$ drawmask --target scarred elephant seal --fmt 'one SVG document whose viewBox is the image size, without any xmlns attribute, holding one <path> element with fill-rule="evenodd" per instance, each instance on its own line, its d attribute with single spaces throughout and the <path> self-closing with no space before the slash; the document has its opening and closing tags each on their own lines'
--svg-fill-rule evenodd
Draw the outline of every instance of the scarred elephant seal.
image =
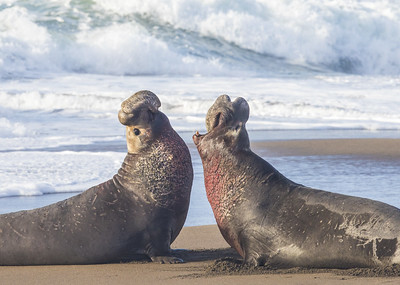
<svg viewBox="0 0 400 285">
<path fill-rule="evenodd" d="M 286 266 L 334 267 L 338 268 L 382 266 L 400 262 L 399 240 L 400 236 L 400 210 L 392 206 L 380 202 L 313 189 L 293 182 L 285 177 L 272 166 L 250 150 L 249 138 L 245 126 L 249 116 L 249 106 L 244 98 L 237 98 L 233 103 L 227 95 L 221 95 L 207 112 L 206 123 L 208 133 L 204 135 L 197 133 L 192 137 L 203 162 L 205 185 L 208 199 L 211 205 L 219 228 L 224 238 L 244 259 L 246 263 L 254 265 L 272 264 Z"/>
<path fill-rule="evenodd" d="M 146 255 L 156 262 L 176 262 L 181 261 L 171 255 L 170 245 L 178 235 L 185 221 L 188 209 L 193 176 L 191 158 L 187 146 L 171 126 L 167 117 L 157 109 L 162 105 L 156 95 L 148 91 L 140 91 L 123 102 L 118 116 L 121 123 L 126 126 L 128 153 L 119 171 L 112 179 L 93 187 L 78 195 L 57 203 L 37 209 L 0 215 L 0 265 L 76 264 L 85 264 L 115 262 L 137 254 Z"/>
</svg>

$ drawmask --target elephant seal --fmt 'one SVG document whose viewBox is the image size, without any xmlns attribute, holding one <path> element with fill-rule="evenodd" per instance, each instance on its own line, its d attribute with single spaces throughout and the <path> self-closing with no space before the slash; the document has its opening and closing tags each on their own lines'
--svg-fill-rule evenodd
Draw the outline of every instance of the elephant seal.
<svg viewBox="0 0 400 285">
<path fill-rule="evenodd" d="M 219 228 L 224 238 L 244 259 L 245 263 L 255 265 L 301 266 L 339 268 L 384 266 L 400 262 L 399 240 L 400 236 L 400 210 L 387 204 L 367 199 L 337 194 L 303 186 L 288 179 L 267 162 L 251 151 L 248 134 L 245 125 L 249 117 L 249 107 L 245 99 L 239 98 L 232 102 L 228 95 L 221 95 L 208 111 L 206 119 L 207 134 L 201 136 L 198 132 L 192 137 L 202 159 L 206 192 Z"/>
<path fill-rule="evenodd" d="M 128 153 L 118 173 L 111 179 L 69 199 L 37 209 L 22 211 L 0 215 L 0 265 L 84 264 L 116 262 L 138 255 L 144 255 L 157 262 L 166 263 L 173 263 L 181 261 L 171 255 L 170 245 L 179 233 L 185 221 L 188 209 L 193 176 L 190 153 L 185 143 L 172 128 L 167 117 L 157 109 L 161 104 L 157 96 L 149 91 L 140 91 L 123 102 L 118 116 L 121 123 L 126 126 Z"/>
</svg>

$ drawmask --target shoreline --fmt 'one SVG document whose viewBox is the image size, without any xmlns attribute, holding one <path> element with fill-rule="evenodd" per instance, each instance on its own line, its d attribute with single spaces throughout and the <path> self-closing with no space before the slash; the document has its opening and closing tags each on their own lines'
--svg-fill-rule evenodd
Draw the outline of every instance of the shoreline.
<svg viewBox="0 0 400 285">
<path fill-rule="evenodd" d="M 354 139 L 311 139 L 289 140 L 259 141 L 251 142 L 251 147 L 254 152 L 261 152 L 269 155 L 278 156 L 312 156 L 335 155 L 341 155 L 373 158 L 378 159 L 386 159 L 390 158 L 395 159 L 400 159 L 400 139 L 394 138 L 360 138 Z"/>
</svg>

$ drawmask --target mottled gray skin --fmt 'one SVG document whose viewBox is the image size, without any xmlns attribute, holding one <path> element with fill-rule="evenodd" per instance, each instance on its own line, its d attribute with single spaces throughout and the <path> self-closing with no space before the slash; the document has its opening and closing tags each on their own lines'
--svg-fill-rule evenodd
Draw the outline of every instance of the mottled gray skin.
<svg viewBox="0 0 400 285">
<path fill-rule="evenodd" d="M 166 116 L 157 110 L 160 104 L 158 98 L 150 91 L 141 91 L 124 101 L 119 116 L 120 122 L 127 126 L 127 139 L 129 152 L 117 174 L 113 178 L 78 195 L 63 201 L 41 208 L 0 215 L 0 265 L 76 264 L 85 264 L 117 262 L 137 254 L 146 255 L 154 261 L 172 263 L 182 261 L 171 255 L 170 245 L 178 235 L 185 221 L 188 209 L 193 175 L 191 160 L 187 146 L 172 128 Z"/>
<path fill-rule="evenodd" d="M 337 267 L 338 268 L 383 266 L 399 262 L 400 210 L 392 206 L 372 200 L 327 192 L 306 187 L 289 180 L 268 163 L 251 151 L 245 124 L 249 115 L 248 103 L 241 97 L 232 102 L 227 95 L 219 97 L 208 112 L 206 121 L 208 133 L 204 135 L 196 133 L 193 137 L 203 163 L 206 192 L 220 230 L 225 239 L 243 257 L 245 262 L 253 265 L 274 264 L 285 266 Z"/>
</svg>

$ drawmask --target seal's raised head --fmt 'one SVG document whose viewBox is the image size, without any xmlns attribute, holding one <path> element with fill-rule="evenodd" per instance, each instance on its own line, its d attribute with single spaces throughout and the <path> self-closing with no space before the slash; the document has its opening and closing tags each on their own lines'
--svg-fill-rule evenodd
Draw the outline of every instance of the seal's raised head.
<svg viewBox="0 0 400 285">
<path fill-rule="evenodd" d="M 240 97 L 236 98 L 233 103 L 228 95 L 220 95 L 215 102 L 207 112 L 206 121 L 207 134 L 201 136 L 197 131 L 193 138 L 202 158 L 206 157 L 208 152 L 204 150 L 211 150 L 210 146 L 212 145 L 216 148 L 233 150 L 249 148 L 249 140 L 245 125 L 249 117 L 249 106 L 246 100 Z"/>
<path fill-rule="evenodd" d="M 169 125 L 168 118 L 161 112 L 158 109 L 161 105 L 159 98 L 152 92 L 146 90 L 137 92 L 121 103 L 121 109 L 118 114 L 119 121 L 126 126 L 126 133 L 128 152 L 131 153 L 138 153 L 142 151 L 160 136 L 160 132 L 172 129 Z"/>
</svg>

